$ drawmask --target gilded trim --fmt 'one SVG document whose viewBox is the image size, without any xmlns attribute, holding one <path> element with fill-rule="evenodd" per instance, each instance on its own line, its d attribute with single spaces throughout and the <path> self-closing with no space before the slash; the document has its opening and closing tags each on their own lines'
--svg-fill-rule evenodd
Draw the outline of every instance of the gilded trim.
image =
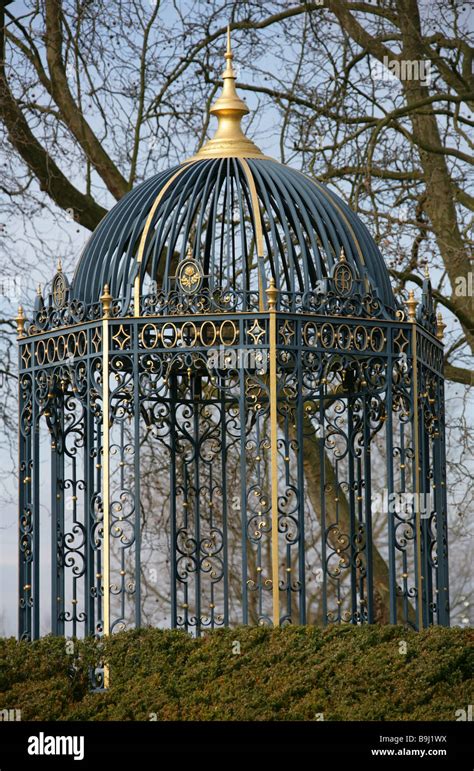
<svg viewBox="0 0 474 771">
<path fill-rule="evenodd" d="M 263 239 L 263 233 L 261 217 L 257 191 L 253 175 L 247 162 L 244 158 L 240 158 L 240 162 L 243 168 L 249 187 L 252 205 L 253 215 L 255 227 L 256 239 L 257 258 L 264 256 Z M 264 289 L 260 269 L 258 273 L 259 281 L 259 312 L 264 312 L 264 297 L 263 293 Z"/>
<path fill-rule="evenodd" d="M 166 192 L 173 183 L 183 172 L 187 168 L 187 164 L 183 164 L 178 170 L 166 183 L 160 190 L 148 214 L 143 231 L 141 236 L 137 254 L 137 264 L 141 265 L 142 260 L 149 231 L 156 211 Z M 138 272 L 135 278 L 134 285 L 134 317 L 140 317 L 140 276 Z"/>
</svg>

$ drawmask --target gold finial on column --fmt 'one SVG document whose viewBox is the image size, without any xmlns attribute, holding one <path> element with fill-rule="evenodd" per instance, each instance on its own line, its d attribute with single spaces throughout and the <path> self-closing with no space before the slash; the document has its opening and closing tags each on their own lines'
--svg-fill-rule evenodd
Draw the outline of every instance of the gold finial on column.
<svg viewBox="0 0 474 771">
<path fill-rule="evenodd" d="M 269 286 L 266 291 L 267 298 L 268 304 L 268 310 L 276 310 L 277 299 L 278 295 L 278 289 L 276 288 L 275 281 L 272 277 L 269 282 Z"/>
<path fill-rule="evenodd" d="M 23 337 L 24 335 L 24 330 L 25 318 L 23 308 L 20 304 L 18 310 L 18 314 L 16 318 L 17 328 L 17 333 L 18 337 Z"/>
<path fill-rule="evenodd" d="M 416 308 L 419 302 L 415 299 L 414 290 L 410 290 L 408 296 L 408 300 L 404 301 L 404 303 L 407 307 L 408 311 L 408 319 L 411 323 L 416 321 Z"/>
<path fill-rule="evenodd" d="M 198 152 L 190 161 L 208 157 L 265 157 L 261 151 L 243 132 L 240 124 L 243 116 L 248 114 L 249 110 L 246 104 L 237 93 L 235 84 L 236 76 L 232 63 L 233 55 L 231 47 L 230 26 L 227 26 L 227 46 L 225 56 L 226 66 L 222 75 L 223 85 L 222 92 L 210 109 L 210 113 L 217 117 L 218 123 L 216 133 Z"/>
<path fill-rule="evenodd" d="M 107 283 L 104 286 L 104 290 L 100 300 L 102 304 L 103 310 L 103 314 L 104 318 L 110 318 L 110 310 L 113 298 L 110 293 L 109 286 Z"/>
<path fill-rule="evenodd" d="M 444 331 L 447 325 L 443 322 L 442 313 L 439 311 L 437 315 L 436 332 L 436 337 L 441 341 L 443 341 L 444 337 Z"/>
</svg>

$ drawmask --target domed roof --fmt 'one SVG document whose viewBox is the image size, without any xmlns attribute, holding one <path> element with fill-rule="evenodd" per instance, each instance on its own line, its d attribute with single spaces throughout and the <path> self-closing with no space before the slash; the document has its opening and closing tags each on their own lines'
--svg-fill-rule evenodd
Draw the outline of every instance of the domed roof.
<svg viewBox="0 0 474 771">
<path fill-rule="evenodd" d="M 223 92 L 210 111 L 218 117 L 219 124 L 215 135 L 192 159 L 160 173 L 136 187 L 115 205 L 98 226 L 82 253 L 71 287 L 72 298 L 88 303 L 96 303 L 107 282 L 113 297 L 128 304 L 135 294 L 135 301 L 150 292 L 171 290 L 184 262 L 192 259 L 198 263 L 203 282 L 210 291 L 229 290 L 242 295 L 241 309 L 252 307 L 245 298 L 263 291 L 272 277 L 282 293 L 305 293 L 315 288 L 320 280 L 328 277 L 342 252 L 357 276 L 389 309 L 396 306 L 387 269 L 378 247 L 365 226 L 346 204 L 325 186 L 267 157 L 242 132 L 239 121 L 249 110 L 236 93 L 231 49 L 228 41 Z"/>
</svg>

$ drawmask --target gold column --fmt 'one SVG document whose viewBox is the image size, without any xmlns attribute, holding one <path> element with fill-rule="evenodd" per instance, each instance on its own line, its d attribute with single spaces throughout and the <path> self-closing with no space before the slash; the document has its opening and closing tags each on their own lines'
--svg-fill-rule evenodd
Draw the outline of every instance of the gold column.
<svg viewBox="0 0 474 771">
<path fill-rule="evenodd" d="M 102 577 L 104 590 L 103 601 L 103 635 L 108 636 L 110 632 L 110 447 L 109 430 L 110 426 L 109 419 L 109 327 L 110 311 L 112 300 L 108 284 L 105 284 L 103 294 L 100 299 L 103 307 L 102 332 L 102 374 L 103 378 L 102 409 L 102 451 L 103 505 L 103 554 Z M 109 665 L 104 661 L 104 688 L 109 688 Z"/>
<path fill-rule="evenodd" d="M 417 572 L 418 594 L 417 612 L 418 618 L 418 626 L 419 630 L 423 630 L 423 582 L 421 558 L 421 540 L 422 536 L 421 529 L 420 495 L 420 448 L 419 444 L 418 383 L 417 340 L 416 315 L 416 307 L 418 303 L 414 295 L 414 291 L 410 290 L 408 299 L 406 303 L 408 311 L 408 319 L 412 326 L 412 355 L 413 377 L 413 443 L 414 457 L 415 479 L 414 478 L 416 509 L 415 516 L 416 538 Z"/>
<path fill-rule="evenodd" d="M 278 292 L 273 277 L 269 283 L 269 287 L 267 291 L 267 296 L 269 315 L 269 328 L 270 402 L 270 432 L 271 454 L 271 517 L 272 523 L 271 534 L 273 622 L 274 627 L 279 626 L 280 620 L 279 587 L 278 513 L 278 452 L 277 448 L 278 434 L 278 419 L 277 380 L 277 321 L 276 308 Z"/>
</svg>

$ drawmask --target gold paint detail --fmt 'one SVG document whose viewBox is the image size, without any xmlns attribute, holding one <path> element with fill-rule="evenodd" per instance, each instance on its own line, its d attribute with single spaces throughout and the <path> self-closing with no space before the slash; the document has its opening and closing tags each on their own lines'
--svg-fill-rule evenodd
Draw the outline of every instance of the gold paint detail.
<svg viewBox="0 0 474 771">
<path fill-rule="evenodd" d="M 343 296 L 347 296 L 351 293 L 353 286 L 353 275 L 351 267 L 348 264 L 344 255 L 344 259 L 340 258 L 340 262 L 335 267 L 333 273 L 333 278 L 334 284 L 338 293 Z M 341 250 L 341 255 L 345 253 Z"/>
<path fill-rule="evenodd" d="M 100 298 L 100 302 L 102 303 L 103 311 L 103 318 L 110 318 L 110 312 L 112 301 L 112 297 L 110 293 L 109 284 L 105 283 L 103 293 Z"/>
<path fill-rule="evenodd" d="M 261 327 L 259 323 L 258 319 L 255 319 L 251 327 L 247 330 L 247 334 L 252 340 L 254 344 L 258 345 L 260 341 L 265 335 L 265 328 Z"/>
<path fill-rule="evenodd" d="M 225 157 L 254 157 L 265 158 L 261 150 L 242 132 L 241 121 L 242 117 L 250 112 L 247 105 L 238 95 L 235 87 L 236 75 L 232 64 L 233 54 L 231 49 L 230 28 L 227 27 L 227 49 L 225 54 L 226 66 L 222 76 L 223 84 L 222 92 L 210 109 L 210 113 L 217 117 L 218 125 L 214 136 L 201 147 L 197 154 L 189 160 L 195 161 L 208 158 Z"/>
<path fill-rule="evenodd" d="M 95 353 L 97 353 L 100 347 L 101 341 L 101 337 L 100 333 L 99 328 L 95 328 L 94 334 L 92 338 L 92 343 Z"/>
<path fill-rule="evenodd" d="M 240 162 L 245 174 L 247 182 L 249 187 L 253 217 L 255 229 L 255 236 L 257 253 L 257 257 L 263 258 L 264 254 L 263 241 L 263 230 L 258 196 L 254 178 L 249 166 L 245 160 L 241 157 Z M 260 269 L 258 273 L 259 291 L 259 312 L 264 312 L 263 279 Z"/>
<path fill-rule="evenodd" d="M 280 625 L 279 579 L 279 554 L 278 523 L 278 414 L 277 377 L 277 319 L 276 310 L 278 290 L 275 285 L 274 279 L 270 279 L 267 297 L 269 312 L 269 347 L 270 401 L 270 440 L 271 462 L 271 541 L 272 563 L 272 596 L 273 624 L 275 628 Z"/>
<path fill-rule="evenodd" d="M 29 344 L 25 344 L 23 347 L 21 355 L 23 363 L 25 368 L 28 368 L 31 358 L 31 354 Z"/>
<path fill-rule="evenodd" d="M 444 337 L 444 331 L 447 325 L 443 322 L 442 312 L 438 312 L 437 316 L 436 327 L 436 336 L 438 340 L 443 341 Z"/>
<path fill-rule="evenodd" d="M 140 265 L 142 261 L 148 235 L 156 211 L 161 201 L 169 188 L 180 174 L 188 167 L 184 163 L 179 169 L 166 183 L 160 190 L 148 214 L 141 237 L 137 253 L 137 263 Z M 134 317 L 140 317 L 140 275 L 138 270 L 134 283 Z"/>
<path fill-rule="evenodd" d="M 128 343 L 131 339 L 131 335 L 127 332 L 121 323 L 118 331 L 111 337 L 121 350 L 123 350 L 127 347 Z"/>
<path fill-rule="evenodd" d="M 23 308 L 20 304 L 18 308 L 18 313 L 16 318 L 17 328 L 17 336 L 20 338 L 24 336 L 24 332 L 25 318 Z"/>
<path fill-rule="evenodd" d="M 412 323 L 416 322 L 416 309 L 419 302 L 415 299 L 414 290 L 409 290 L 408 301 L 404 301 L 404 303 L 407 307 L 408 313 L 408 321 Z"/>
<path fill-rule="evenodd" d="M 192 294 L 196 292 L 201 288 L 203 277 L 202 269 L 199 263 L 191 257 L 187 257 L 178 267 L 176 274 L 176 283 L 184 294 Z"/>
</svg>

